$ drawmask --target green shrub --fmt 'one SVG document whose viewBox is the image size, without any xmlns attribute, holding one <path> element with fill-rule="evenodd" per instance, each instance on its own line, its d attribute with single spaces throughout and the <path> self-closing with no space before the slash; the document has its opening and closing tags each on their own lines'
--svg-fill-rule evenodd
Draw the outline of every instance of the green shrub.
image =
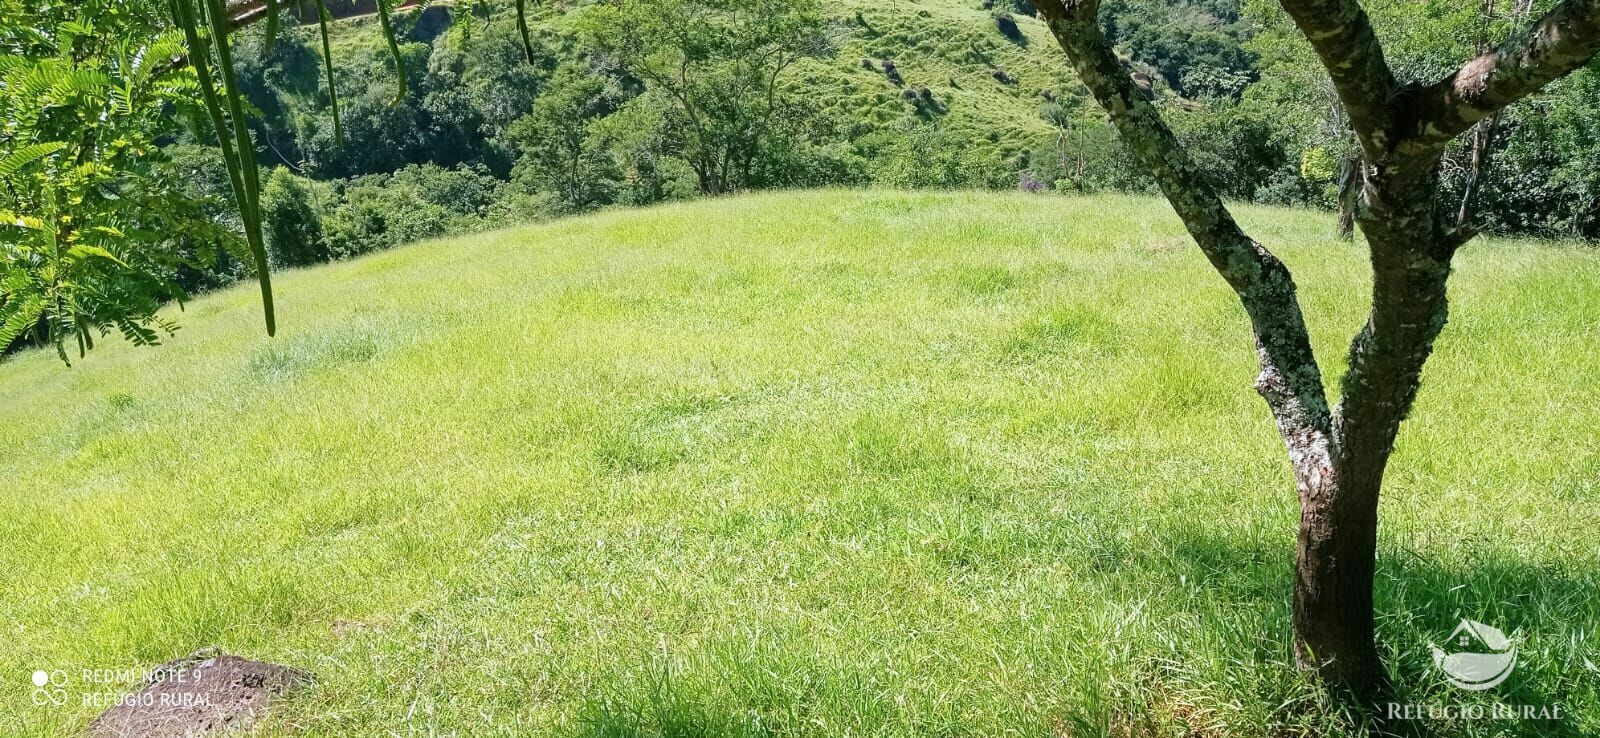
<svg viewBox="0 0 1600 738">
<path fill-rule="evenodd" d="M 479 216 L 484 215 L 499 196 L 503 182 L 494 178 L 483 165 L 465 165 L 449 169 L 432 163 L 405 167 L 395 172 L 389 186 L 412 189 L 422 200 L 446 209 L 456 216 Z"/>
<path fill-rule="evenodd" d="M 870 162 L 871 180 L 874 185 L 901 188 L 985 188 L 1014 187 L 1016 182 L 1016 169 L 1000 161 L 989 159 L 974 149 L 961 133 L 948 131 L 933 125 L 917 125 L 904 132 L 885 132 L 864 137 L 857 142 L 857 152 Z"/>
<path fill-rule="evenodd" d="M 267 248 L 272 265 L 280 267 L 301 266 L 325 261 L 330 257 L 324 241 L 322 219 L 309 182 L 291 173 L 285 167 L 272 171 L 261 196 L 262 215 L 266 229 Z"/>
</svg>

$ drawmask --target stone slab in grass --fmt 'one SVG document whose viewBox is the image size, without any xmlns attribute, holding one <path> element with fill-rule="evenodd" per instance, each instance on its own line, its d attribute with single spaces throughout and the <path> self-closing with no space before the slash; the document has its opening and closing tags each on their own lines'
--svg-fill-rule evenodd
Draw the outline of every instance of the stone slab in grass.
<svg viewBox="0 0 1600 738">
<path fill-rule="evenodd" d="M 89 724 L 90 738 L 199 738 L 249 728 L 264 715 L 269 706 L 312 682 L 312 674 L 301 669 L 228 655 L 216 649 L 206 649 L 157 667 L 149 673 L 140 692 L 128 695 Z"/>
</svg>

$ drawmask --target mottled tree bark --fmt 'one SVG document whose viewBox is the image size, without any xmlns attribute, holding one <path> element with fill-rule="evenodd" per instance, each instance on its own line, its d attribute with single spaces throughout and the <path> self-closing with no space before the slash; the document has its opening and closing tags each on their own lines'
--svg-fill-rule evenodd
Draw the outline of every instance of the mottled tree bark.
<svg viewBox="0 0 1600 738">
<path fill-rule="evenodd" d="M 1497 110 L 1582 65 L 1600 49 L 1600 0 L 1567 0 L 1524 33 L 1431 86 L 1403 86 L 1394 78 L 1366 14 L 1356 0 L 1279 0 L 1324 63 L 1360 145 L 1361 157 L 1352 179 L 1360 185 L 1355 217 L 1368 242 L 1374 281 L 1369 319 L 1351 343 L 1339 406 L 1330 411 L 1289 270 L 1265 248 L 1244 234 L 1115 54 L 1098 23 L 1099 0 L 1035 0 L 1040 11 L 1086 87 L 1101 104 L 1140 165 L 1150 172 L 1204 254 L 1237 294 L 1250 318 L 1262 369 L 1255 385 L 1273 414 L 1293 467 L 1301 509 L 1293 595 L 1294 650 L 1302 667 L 1316 672 L 1333 691 L 1368 704 L 1388 692 L 1389 680 L 1375 643 L 1373 592 L 1381 483 L 1400 426 L 1416 398 L 1422 370 L 1447 319 L 1446 285 L 1455 251 L 1476 232 L 1445 218 L 1438 206 L 1439 160 L 1448 141 Z"/>
<path fill-rule="evenodd" d="M 1352 240 L 1355 227 L 1355 212 L 1362 179 L 1360 158 L 1344 158 L 1341 163 L 1338 182 L 1336 224 L 1335 233 L 1340 239 Z"/>
</svg>

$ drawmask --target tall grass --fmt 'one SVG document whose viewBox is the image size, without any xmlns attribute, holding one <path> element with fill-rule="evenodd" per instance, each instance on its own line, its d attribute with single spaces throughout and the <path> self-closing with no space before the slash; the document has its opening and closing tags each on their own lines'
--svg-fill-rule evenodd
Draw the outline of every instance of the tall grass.
<svg viewBox="0 0 1600 738">
<path fill-rule="evenodd" d="M 191 303 L 178 336 L 156 350 L 107 345 L 70 371 L 42 352 L 0 365 L 0 625 L 0 734 L 68 735 L 91 716 L 79 670 L 146 667 L 208 645 L 315 670 L 317 687 L 272 716 L 266 735 L 863 736 L 1295 735 L 1342 731 L 1346 724 L 1291 668 L 1287 606 L 1296 513 L 1288 469 L 1265 408 L 1250 390 L 1254 359 L 1243 313 L 1164 207 L 1151 199 L 975 194 L 812 192 L 707 200 L 421 244 L 279 278 L 280 336 L 262 338 L 244 288 Z M 1453 314 L 1388 477 L 1381 535 L 1380 638 L 1408 702 L 1562 704 L 1564 722 L 1435 723 L 1442 735 L 1583 735 L 1600 731 L 1600 692 L 1584 658 L 1600 661 L 1596 531 L 1600 467 L 1600 253 L 1571 246 L 1482 240 L 1461 254 Z M 1359 247 L 1331 240 L 1325 214 L 1245 208 L 1241 219 L 1295 269 L 1331 384 L 1346 340 L 1362 322 L 1368 273 Z M 1519 641 L 1520 665 L 1505 686 L 1479 696 L 1453 690 L 1432 668 L 1428 649 L 1466 616 L 1500 626 Z M 36 669 L 69 670 L 71 705 L 34 707 L 27 675 Z"/>
</svg>

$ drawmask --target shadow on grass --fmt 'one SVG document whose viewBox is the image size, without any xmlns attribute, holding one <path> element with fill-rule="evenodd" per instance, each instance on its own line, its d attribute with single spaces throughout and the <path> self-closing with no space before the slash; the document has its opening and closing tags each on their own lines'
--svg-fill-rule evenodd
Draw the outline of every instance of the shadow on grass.
<svg viewBox="0 0 1600 738">
<path fill-rule="evenodd" d="M 584 708 L 571 738 L 742 738 L 823 734 L 844 729 L 857 733 L 979 735 L 1037 729 L 1038 736 L 1273 735 L 1353 735 L 1352 721 L 1292 667 L 1289 609 L 1292 540 L 1221 533 L 1166 531 L 1118 568 L 1093 570 L 1097 577 L 1129 584 L 1124 596 L 1161 615 L 1148 629 L 1123 636 L 1138 642 L 1085 647 L 1078 663 L 1057 664 L 1082 674 L 1066 681 L 1055 672 L 1036 681 L 1038 703 L 1056 704 L 1045 712 L 1001 710 L 1007 725 L 991 725 L 962 710 L 933 719 L 930 704 L 883 704 L 873 700 L 902 680 L 939 679 L 936 674 L 856 672 L 864 664 L 822 664 L 798 640 L 766 653 L 716 649 L 716 657 L 667 664 L 657 656 L 646 657 L 634 677 L 611 685 Z M 1384 734 L 1467 738 L 1593 735 L 1600 712 L 1600 678 L 1585 661 L 1600 661 L 1600 653 L 1584 653 L 1583 637 L 1599 624 L 1595 567 L 1589 563 L 1551 564 L 1520 559 L 1508 550 L 1483 550 L 1453 561 L 1454 549 L 1430 556 L 1390 546 L 1380 559 L 1378 592 L 1380 642 L 1397 686 L 1393 702 L 1408 708 L 1415 719 L 1387 722 Z M 1518 650 L 1518 665 L 1509 679 L 1493 689 L 1475 692 L 1452 687 L 1433 663 L 1432 645 L 1455 651 L 1447 640 L 1463 617 L 1495 625 L 1510 635 Z M 1543 709 L 1559 706 L 1561 719 L 1495 719 L 1497 706 Z M 1068 543 L 1054 556 L 1076 559 L 1083 551 Z M 1483 710 L 1486 719 L 1462 718 L 1463 708 Z M 1113 662 L 1101 661 L 1112 651 L 1129 653 Z"/>
<path fill-rule="evenodd" d="M 1375 592 L 1379 644 L 1395 684 L 1395 694 L 1379 708 L 1412 718 L 1384 721 L 1385 734 L 1441 736 L 1593 736 L 1600 713 L 1600 641 L 1593 636 L 1600 628 L 1600 565 L 1593 561 L 1546 562 L 1530 560 L 1516 551 L 1480 544 L 1430 555 L 1390 545 L 1380 552 Z M 1293 557 L 1292 540 L 1280 546 L 1273 542 L 1189 533 L 1170 538 L 1160 554 L 1140 562 L 1143 566 L 1180 571 L 1203 592 L 1199 624 L 1239 649 L 1236 657 L 1246 664 L 1284 663 L 1291 657 L 1290 586 Z M 1452 686 L 1435 662 L 1435 647 L 1444 653 L 1483 650 L 1482 644 L 1462 644 L 1448 640 L 1458 625 L 1468 619 L 1504 630 L 1517 652 L 1515 669 L 1503 683 L 1477 692 Z M 1261 615 L 1269 637 L 1251 644 L 1230 632 L 1230 622 L 1244 611 Z M 1534 719 L 1522 717 L 1531 707 Z M 1475 710 L 1488 717 L 1470 717 Z"/>
</svg>

